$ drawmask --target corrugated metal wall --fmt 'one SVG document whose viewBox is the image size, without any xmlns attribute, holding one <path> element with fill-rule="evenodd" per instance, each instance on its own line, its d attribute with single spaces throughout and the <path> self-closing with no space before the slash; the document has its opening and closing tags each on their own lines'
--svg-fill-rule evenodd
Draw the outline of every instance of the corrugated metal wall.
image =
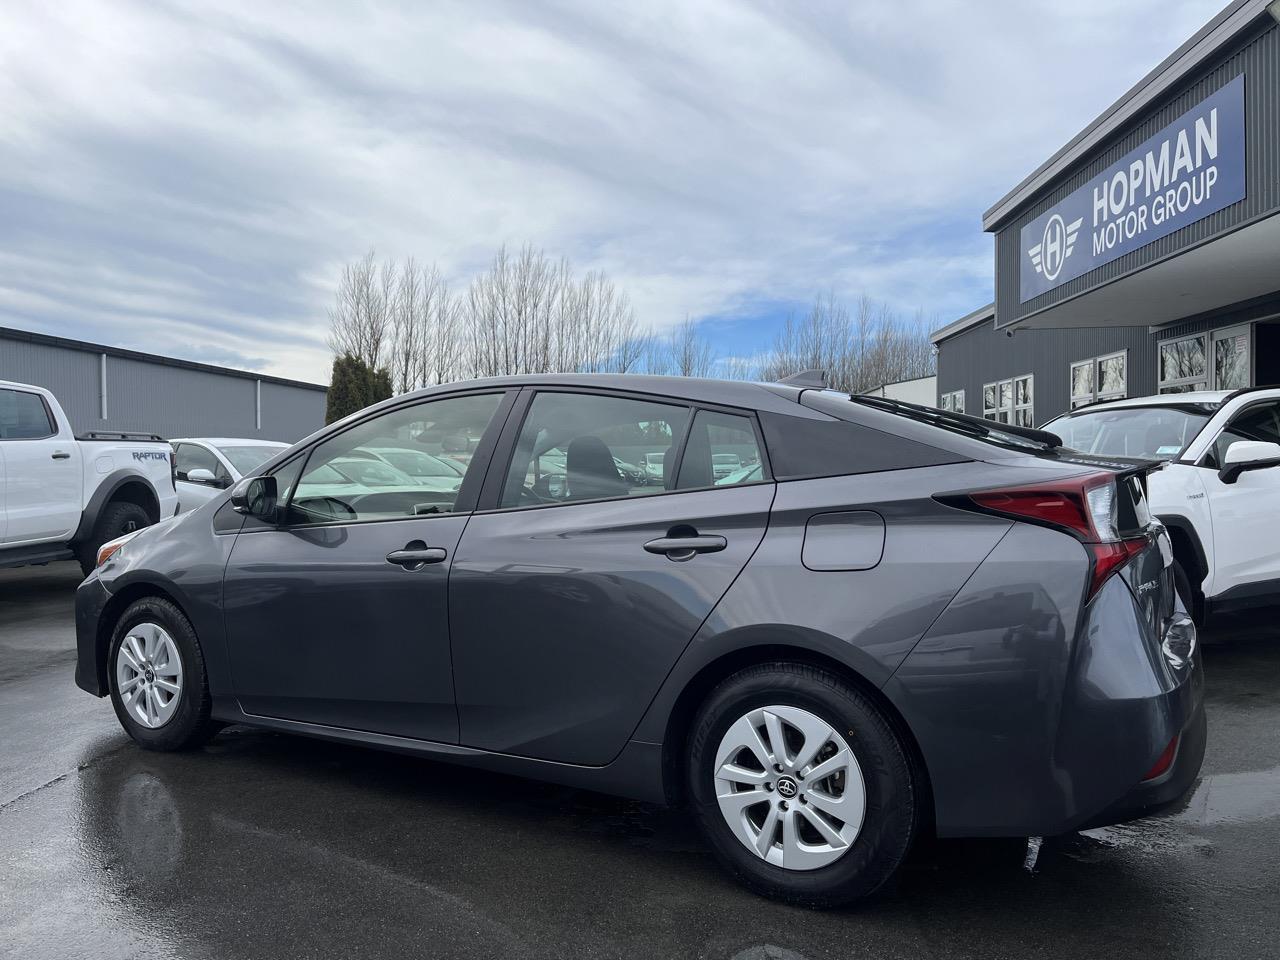
<svg viewBox="0 0 1280 960">
<path fill-rule="evenodd" d="M 1233 52 L 1209 69 L 1198 74 L 1128 132 L 1037 199 L 996 233 L 996 319 L 1002 326 L 1161 259 L 1177 251 L 1266 214 L 1280 210 L 1280 27 L 1268 16 L 1244 36 Z M 1019 303 L 1020 229 L 1026 224 L 1240 74 L 1245 73 L 1246 173 L 1246 199 L 1119 258 L 1025 303 Z"/>
<path fill-rule="evenodd" d="M 166 438 L 186 436 L 218 436 L 256 438 L 294 442 L 324 425 L 325 391 L 273 381 L 262 381 L 262 428 L 256 426 L 256 378 L 230 372 L 225 373 L 166 364 L 133 357 L 107 355 L 107 419 L 100 418 L 100 353 L 50 343 L 32 342 L 0 335 L 0 379 L 36 384 L 54 392 L 77 432 L 96 430 L 133 430 L 155 433 Z"/>
<path fill-rule="evenodd" d="M 1280 297 L 1264 299 L 1226 311 L 1220 311 L 1188 319 L 1152 332 L 1146 327 L 1123 327 L 1015 329 L 1012 337 L 989 321 L 942 341 L 938 346 L 938 394 L 965 389 L 966 413 L 982 416 L 982 385 L 1030 373 L 1035 376 L 1035 418 L 1038 425 L 1069 409 L 1070 364 L 1122 350 L 1128 350 L 1127 395 L 1142 396 L 1154 394 L 1158 388 L 1157 343 L 1163 340 L 1280 316 Z"/>
</svg>

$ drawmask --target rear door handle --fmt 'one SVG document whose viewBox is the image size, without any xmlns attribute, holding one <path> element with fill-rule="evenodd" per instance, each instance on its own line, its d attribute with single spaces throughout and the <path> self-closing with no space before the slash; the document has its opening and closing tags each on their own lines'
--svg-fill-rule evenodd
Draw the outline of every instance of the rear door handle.
<svg viewBox="0 0 1280 960">
<path fill-rule="evenodd" d="M 70 453 L 63 451 L 56 451 L 51 455 L 51 459 L 56 460 L 63 460 L 70 459 Z"/>
<path fill-rule="evenodd" d="M 727 538 L 716 535 L 692 535 L 690 536 L 664 537 L 651 540 L 644 544 L 644 550 L 654 554 L 664 554 L 670 559 L 677 561 L 686 561 L 698 554 L 722 551 L 727 547 Z"/>
<path fill-rule="evenodd" d="M 386 560 L 390 563 L 402 566 L 406 570 L 415 571 L 428 564 L 440 563 L 446 559 L 448 553 L 444 548 L 428 547 L 423 541 L 412 541 L 402 549 L 392 551 L 386 556 Z"/>
</svg>

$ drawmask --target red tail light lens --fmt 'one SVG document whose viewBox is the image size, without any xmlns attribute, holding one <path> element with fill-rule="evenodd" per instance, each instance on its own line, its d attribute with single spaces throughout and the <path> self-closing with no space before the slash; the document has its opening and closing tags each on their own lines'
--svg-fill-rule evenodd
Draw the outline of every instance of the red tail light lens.
<svg viewBox="0 0 1280 960">
<path fill-rule="evenodd" d="M 1091 598 L 1108 578 L 1149 544 L 1147 536 L 1125 539 L 1120 538 L 1117 516 L 1117 488 L 1114 476 L 1109 473 L 1097 473 L 1041 485 L 1030 485 L 975 492 L 967 495 L 968 501 L 982 511 L 1010 517 L 1067 532 L 1084 543 L 1092 559 L 1092 574 L 1086 598 Z"/>
</svg>

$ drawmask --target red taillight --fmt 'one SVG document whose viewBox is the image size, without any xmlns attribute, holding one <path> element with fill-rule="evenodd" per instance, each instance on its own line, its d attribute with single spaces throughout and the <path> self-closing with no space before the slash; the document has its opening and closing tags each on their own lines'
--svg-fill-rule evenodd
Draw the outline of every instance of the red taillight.
<svg viewBox="0 0 1280 960">
<path fill-rule="evenodd" d="M 1084 544 L 1092 559 L 1092 573 L 1086 599 L 1092 598 L 1108 578 L 1147 546 L 1149 541 L 1145 535 L 1123 540 L 1118 533 L 1117 506 L 1118 492 L 1114 476 L 1109 473 L 1096 473 L 1045 484 L 1028 485 L 975 492 L 967 495 L 967 501 L 982 510 L 1049 527 L 1071 534 Z"/>
<path fill-rule="evenodd" d="M 169 459 L 171 470 L 171 486 L 176 493 L 176 453 L 171 449 L 169 455 Z"/>
<path fill-rule="evenodd" d="M 1167 773 L 1172 765 L 1177 753 L 1178 739 L 1176 735 L 1169 743 L 1153 766 L 1142 778 L 1144 782 L 1157 779 Z"/>
</svg>

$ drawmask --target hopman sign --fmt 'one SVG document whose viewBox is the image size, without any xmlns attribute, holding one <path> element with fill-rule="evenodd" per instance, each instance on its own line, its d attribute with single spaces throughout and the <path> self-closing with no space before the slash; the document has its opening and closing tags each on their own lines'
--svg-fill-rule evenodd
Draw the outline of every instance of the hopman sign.
<svg viewBox="0 0 1280 960">
<path fill-rule="evenodd" d="M 1023 228 L 1020 235 L 1020 301 L 1024 302 L 1245 198 L 1244 78 L 1242 74 Z"/>
</svg>

